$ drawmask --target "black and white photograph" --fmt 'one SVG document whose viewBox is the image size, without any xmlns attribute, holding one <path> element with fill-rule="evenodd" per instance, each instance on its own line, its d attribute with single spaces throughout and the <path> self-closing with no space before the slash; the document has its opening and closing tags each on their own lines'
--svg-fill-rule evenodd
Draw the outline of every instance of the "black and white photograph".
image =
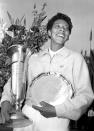
<svg viewBox="0 0 94 131">
<path fill-rule="evenodd" d="M 0 131 L 94 131 L 94 64 L 94 0 L 0 0 Z"/>
</svg>

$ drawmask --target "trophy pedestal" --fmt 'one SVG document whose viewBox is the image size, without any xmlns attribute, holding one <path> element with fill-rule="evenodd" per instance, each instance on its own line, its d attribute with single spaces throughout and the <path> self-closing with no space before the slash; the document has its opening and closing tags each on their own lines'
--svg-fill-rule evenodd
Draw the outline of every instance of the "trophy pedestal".
<svg viewBox="0 0 94 131">
<path fill-rule="evenodd" d="M 16 113 L 11 115 L 11 117 L 10 121 L 5 123 L 4 125 L 5 127 L 14 128 L 19 128 L 28 126 L 32 124 L 34 122 L 30 120 L 22 113 L 23 112 L 17 111 Z"/>
</svg>

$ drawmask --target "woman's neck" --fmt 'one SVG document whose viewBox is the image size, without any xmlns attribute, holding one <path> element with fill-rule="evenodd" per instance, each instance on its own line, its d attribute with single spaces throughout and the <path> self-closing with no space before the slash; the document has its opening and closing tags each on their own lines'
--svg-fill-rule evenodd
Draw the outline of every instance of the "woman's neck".
<svg viewBox="0 0 94 131">
<path fill-rule="evenodd" d="M 51 42 L 50 47 L 50 48 L 52 51 L 56 51 L 64 47 L 64 44 L 59 44 Z"/>
</svg>

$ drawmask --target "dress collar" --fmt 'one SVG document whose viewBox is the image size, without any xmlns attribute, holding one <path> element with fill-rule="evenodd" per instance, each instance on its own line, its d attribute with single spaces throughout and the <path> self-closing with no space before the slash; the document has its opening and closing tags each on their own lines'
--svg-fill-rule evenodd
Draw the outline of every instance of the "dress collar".
<svg viewBox="0 0 94 131">
<path fill-rule="evenodd" d="M 65 47 L 63 47 L 57 51 L 56 50 L 55 55 L 60 55 L 64 57 L 67 57 L 71 52 L 71 50 L 64 46 Z M 51 51 L 50 47 L 48 48 L 47 48 L 41 51 L 40 54 L 43 55 L 50 54 L 50 49 Z M 49 40 L 48 42 L 45 44 L 49 44 Z"/>
<path fill-rule="evenodd" d="M 55 55 L 60 55 L 64 57 L 67 57 L 70 53 L 71 52 L 68 48 L 64 47 L 55 52 Z M 43 50 L 43 55 L 48 54 L 50 54 L 50 48 L 46 49 L 45 50 L 44 52 Z"/>
</svg>

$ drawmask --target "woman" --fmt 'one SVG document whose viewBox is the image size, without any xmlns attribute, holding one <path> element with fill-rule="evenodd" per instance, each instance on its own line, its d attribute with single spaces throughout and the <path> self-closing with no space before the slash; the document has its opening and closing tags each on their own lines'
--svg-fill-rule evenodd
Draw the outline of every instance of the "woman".
<svg viewBox="0 0 94 131">
<path fill-rule="evenodd" d="M 50 48 L 35 54 L 27 56 L 25 63 L 25 81 L 27 80 L 28 85 L 27 89 L 27 93 L 26 97 L 25 104 L 22 110 L 25 115 L 31 120 L 33 120 L 33 124 L 30 125 L 26 127 L 20 128 L 16 128 L 13 130 L 18 131 L 30 131 L 64 131 L 68 131 L 69 123 L 70 120 L 78 120 L 81 116 L 86 110 L 94 99 L 94 95 L 91 86 L 89 74 L 87 65 L 83 57 L 78 53 L 66 48 L 65 45 L 66 41 L 68 41 L 73 26 L 72 25 L 71 19 L 67 15 L 60 13 L 58 13 L 50 19 L 47 24 L 47 30 L 49 37 L 48 45 L 50 41 Z M 7 86 L 5 86 L 1 101 L 1 112 L 3 117 L 3 121 L 7 120 L 7 114 L 6 116 L 4 115 L 8 113 L 8 109 L 4 108 L 6 107 L 6 103 L 11 105 L 12 100 L 9 94 L 11 94 L 11 91 L 9 91 L 10 85 L 8 82 Z M 45 81 L 40 86 L 41 81 Z M 6 102 L 6 100 L 8 101 L 10 102 Z"/>
</svg>

